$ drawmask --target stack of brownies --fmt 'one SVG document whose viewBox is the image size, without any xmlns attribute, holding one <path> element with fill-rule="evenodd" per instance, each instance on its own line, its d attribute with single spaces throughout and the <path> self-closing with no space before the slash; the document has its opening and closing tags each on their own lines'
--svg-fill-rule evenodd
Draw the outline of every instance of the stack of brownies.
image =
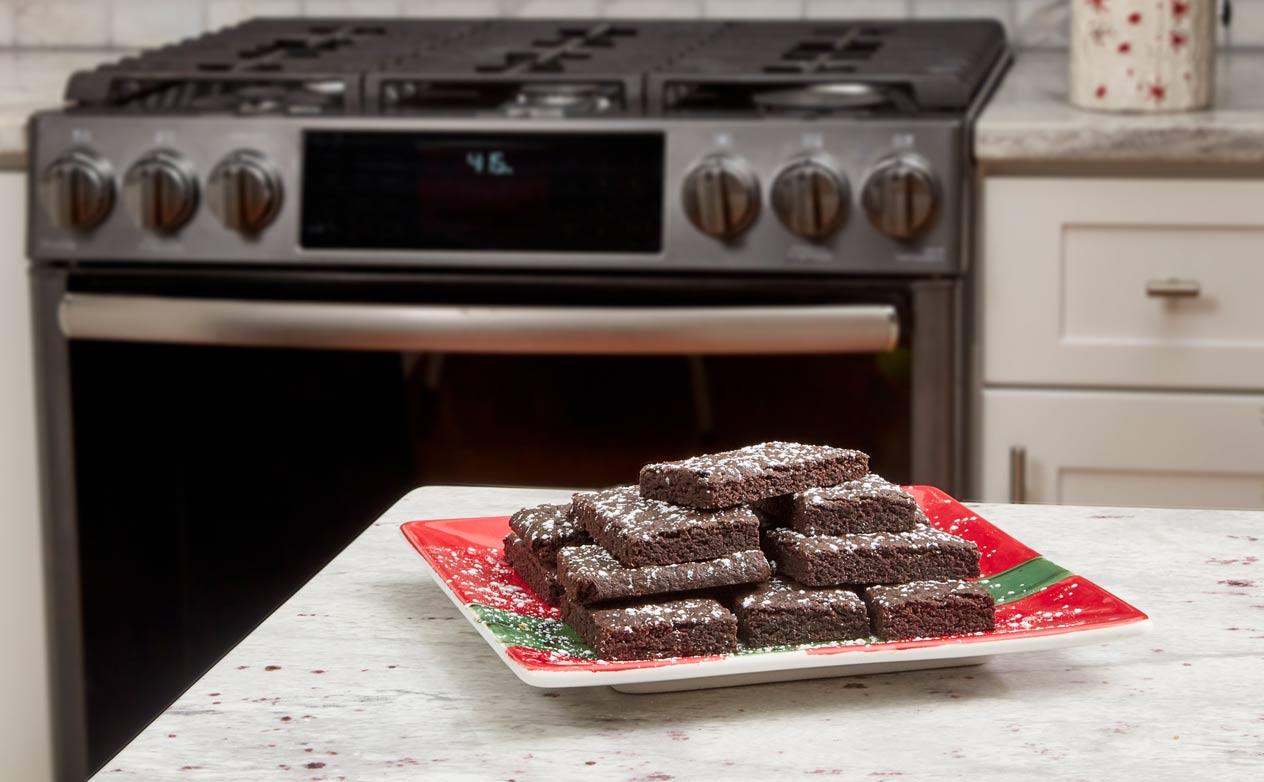
<svg viewBox="0 0 1264 782">
<path fill-rule="evenodd" d="M 636 659 L 717 654 L 735 652 L 739 641 L 750 647 L 879 638 L 885 640 L 975 632 L 994 627 L 993 601 L 986 587 L 964 580 L 978 576 L 979 552 L 973 543 L 931 528 L 911 495 L 868 471 L 868 456 L 861 451 L 772 441 L 733 451 L 644 466 L 638 485 L 576 494 L 569 505 L 547 505 L 521 510 L 510 519 L 511 532 L 505 539 L 505 558 L 542 599 L 561 608 L 561 616 L 603 659 Z"/>
</svg>

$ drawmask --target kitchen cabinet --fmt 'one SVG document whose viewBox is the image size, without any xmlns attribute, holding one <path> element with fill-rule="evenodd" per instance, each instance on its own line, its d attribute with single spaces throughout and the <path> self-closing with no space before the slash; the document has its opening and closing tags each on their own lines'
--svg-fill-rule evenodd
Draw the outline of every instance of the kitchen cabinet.
<svg viewBox="0 0 1264 782">
<path fill-rule="evenodd" d="M 1078 505 L 1180 506 L 1211 508 L 1264 507 L 1264 395 L 1114 391 L 1003 389 L 984 390 L 982 494 L 986 497 L 1007 497 L 1013 476 L 1021 478 L 1026 501 Z M 1020 450 L 1011 460 L 1012 448 Z"/>
<path fill-rule="evenodd" d="M 1264 507 L 1264 307 L 1258 306 L 1264 279 L 1264 181 L 1257 179 L 1132 179 L 995 176 L 983 180 L 982 253 L 976 312 L 981 361 L 978 402 L 978 497 L 994 501 L 1021 497 L 1036 502 L 1185 507 Z"/>
<path fill-rule="evenodd" d="M 25 176 L 18 172 L 0 172 L 0 368 L 0 505 L 0 626 L 5 640 L 0 645 L 0 745 L 0 780 L 50 780 L 51 761 L 42 565 L 36 468 L 30 320 L 25 251 Z"/>
</svg>

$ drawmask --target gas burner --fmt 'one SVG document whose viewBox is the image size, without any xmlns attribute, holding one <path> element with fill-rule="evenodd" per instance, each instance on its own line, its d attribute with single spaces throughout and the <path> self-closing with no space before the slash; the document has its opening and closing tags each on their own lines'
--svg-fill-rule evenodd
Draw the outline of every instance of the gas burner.
<svg viewBox="0 0 1264 782">
<path fill-rule="evenodd" d="M 231 113 L 243 116 L 271 114 L 320 114 L 341 111 L 346 85 L 337 81 L 264 83 L 209 82 L 200 83 L 201 89 L 182 102 L 184 106 L 198 113 Z"/>
<path fill-rule="evenodd" d="M 753 103 L 766 113 L 785 114 L 830 114 L 876 107 L 892 102 L 888 92 L 869 84 L 841 82 L 837 83 L 824 83 L 786 89 L 778 89 L 755 93 L 750 97 Z"/>
<path fill-rule="evenodd" d="M 513 101 L 504 106 L 504 114 L 514 117 L 553 117 L 586 116 L 607 113 L 615 106 L 612 87 L 604 85 L 581 83 L 558 83 L 539 82 L 524 84 L 514 97 Z"/>
</svg>

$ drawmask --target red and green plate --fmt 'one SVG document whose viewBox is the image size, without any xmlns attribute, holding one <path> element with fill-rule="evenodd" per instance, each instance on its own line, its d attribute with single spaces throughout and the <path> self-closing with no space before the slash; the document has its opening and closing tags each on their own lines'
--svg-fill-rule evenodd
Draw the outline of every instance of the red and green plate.
<svg viewBox="0 0 1264 782">
<path fill-rule="evenodd" d="M 974 542 L 981 551 L 981 579 L 996 599 L 996 629 L 984 633 L 890 642 L 875 639 L 794 647 L 740 649 L 736 654 L 641 661 L 603 661 L 558 618 L 558 609 L 542 602 L 502 558 L 502 539 L 508 531 L 508 516 L 414 521 L 401 525 L 401 532 L 428 564 L 437 583 L 507 665 L 526 684 L 543 687 L 611 686 L 629 692 L 649 692 L 975 664 L 995 655 L 1102 642 L 1148 630 L 1149 620 L 1144 613 L 1087 579 L 1048 560 L 936 488 L 911 485 L 910 490 L 934 527 Z"/>
</svg>

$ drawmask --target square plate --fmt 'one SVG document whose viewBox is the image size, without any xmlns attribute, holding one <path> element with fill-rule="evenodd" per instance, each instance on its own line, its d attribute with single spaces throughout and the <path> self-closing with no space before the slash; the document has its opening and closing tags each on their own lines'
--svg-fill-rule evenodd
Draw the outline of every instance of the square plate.
<svg viewBox="0 0 1264 782">
<path fill-rule="evenodd" d="M 981 578 L 996 599 L 996 629 L 975 634 L 886 642 L 874 638 L 849 642 L 786 647 L 740 649 L 731 655 L 632 661 L 603 661 L 558 618 L 558 608 L 543 603 L 503 559 L 502 540 L 509 530 L 507 517 L 414 521 L 403 524 L 400 531 L 427 562 L 437 583 L 513 672 L 528 685 L 554 688 L 608 685 L 627 692 L 654 692 L 870 673 L 977 664 L 994 655 L 1097 643 L 1148 630 L 1147 615 L 1092 582 L 1049 561 L 939 490 L 928 486 L 907 486 L 934 527 L 977 543 L 981 554 Z"/>
</svg>

